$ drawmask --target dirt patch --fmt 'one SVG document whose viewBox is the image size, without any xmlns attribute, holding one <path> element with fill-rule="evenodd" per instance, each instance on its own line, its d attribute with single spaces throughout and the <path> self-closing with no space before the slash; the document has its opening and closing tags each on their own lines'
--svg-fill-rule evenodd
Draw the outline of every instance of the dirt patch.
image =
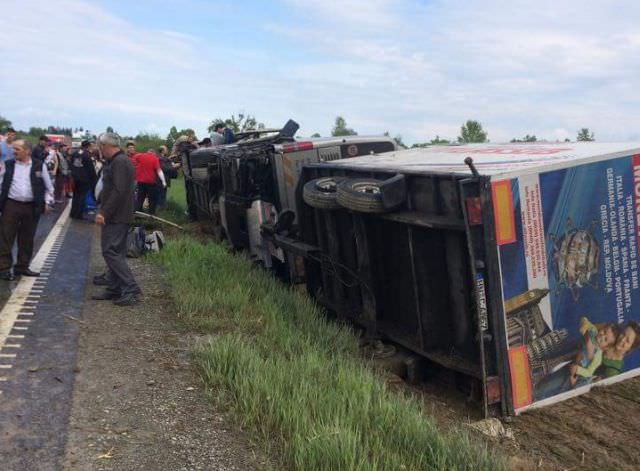
<svg viewBox="0 0 640 471">
<path fill-rule="evenodd" d="M 117 308 L 107 301 L 91 301 L 88 297 L 99 288 L 89 286 L 80 326 L 77 372 L 70 415 L 64 469 L 103 470 L 247 470 L 271 468 L 269 461 L 232 423 L 224 413 L 215 410 L 205 396 L 201 383 L 189 363 L 189 351 L 195 339 L 192 335 L 177 331 L 169 300 L 163 285 L 160 269 L 142 260 L 135 260 L 130 263 L 144 292 L 143 303 L 133 308 Z M 94 243 L 90 273 L 97 273 L 103 265 Z"/>
<path fill-rule="evenodd" d="M 636 445 L 640 431 L 640 377 L 606 387 L 595 388 L 587 394 L 570 399 L 555 405 L 529 411 L 508 421 L 502 420 L 502 425 L 506 433 L 496 438 L 489 438 L 472 427 L 467 427 L 475 435 L 486 441 L 497 452 L 507 457 L 510 469 L 525 470 L 595 470 L 611 469 L 628 471 L 640 469 L 640 448 Z M 450 385 L 432 383 L 411 390 L 422 398 L 429 413 L 443 429 L 474 423 L 479 420 L 478 407 L 468 403 L 462 394 L 452 393 Z"/>
<path fill-rule="evenodd" d="M 528 412 L 514 419 L 512 425 L 518 446 L 538 463 L 543 464 L 542 469 L 582 469 L 598 469 L 635 470 L 640 469 L 640 449 L 637 445 L 640 434 L 640 379 L 635 379 L 602 388 L 596 388 L 587 394 L 549 407 Z"/>
</svg>

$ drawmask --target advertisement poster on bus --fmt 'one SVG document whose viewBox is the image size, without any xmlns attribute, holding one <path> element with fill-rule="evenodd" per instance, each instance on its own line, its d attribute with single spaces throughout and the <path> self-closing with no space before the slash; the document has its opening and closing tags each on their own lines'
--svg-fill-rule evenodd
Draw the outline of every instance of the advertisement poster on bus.
<svg viewBox="0 0 640 471">
<path fill-rule="evenodd" d="M 594 385 L 611 383 L 640 373 L 640 301 L 638 252 L 640 247 L 640 155 L 605 160 L 542 173 L 532 173 L 515 178 L 492 181 L 494 211 L 502 277 L 503 296 L 514 409 L 518 412 L 532 406 L 549 404 L 587 391 Z"/>
</svg>

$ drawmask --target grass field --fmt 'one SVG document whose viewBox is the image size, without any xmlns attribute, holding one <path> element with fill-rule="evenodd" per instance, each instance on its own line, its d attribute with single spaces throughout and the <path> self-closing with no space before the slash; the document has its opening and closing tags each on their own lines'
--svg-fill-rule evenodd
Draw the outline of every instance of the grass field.
<svg viewBox="0 0 640 471">
<path fill-rule="evenodd" d="M 194 360 L 212 397 L 232 412 L 242 426 L 267 447 L 283 468 L 310 470 L 495 470 L 503 467 L 501 461 L 461 431 L 445 434 L 439 431 L 416 399 L 387 389 L 385 385 L 363 362 L 359 354 L 357 340 L 349 329 L 327 321 L 317 307 L 305 296 L 288 288 L 241 256 L 231 255 L 223 245 L 203 244 L 187 236 L 171 241 L 159 255 L 180 318 L 186 326 L 211 335 L 195 348 Z"/>
<path fill-rule="evenodd" d="M 183 224 L 187 222 L 187 217 L 185 213 L 186 200 L 184 180 L 181 173 L 178 178 L 171 180 L 171 185 L 167 192 L 167 201 L 166 206 L 162 210 L 158 211 L 158 216 L 169 220 L 179 224 Z"/>
</svg>

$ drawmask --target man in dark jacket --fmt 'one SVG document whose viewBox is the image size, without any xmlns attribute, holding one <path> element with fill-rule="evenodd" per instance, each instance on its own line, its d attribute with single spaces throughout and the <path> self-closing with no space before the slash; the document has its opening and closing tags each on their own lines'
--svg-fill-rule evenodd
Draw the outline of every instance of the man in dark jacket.
<svg viewBox="0 0 640 471">
<path fill-rule="evenodd" d="M 74 191 L 70 216 L 74 219 L 83 219 L 83 211 L 86 199 L 87 193 L 92 190 L 97 180 L 95 169 L 91 156 L 91 152 L 94 145 L 92 142 L 86 140 L 81 143 L 81 149 L 74 154 L 71 159 L 71 173 L 74 183 Z"/>
<path fill-rule="evenodd" d="M 31 276 L 38 277 L 39 273 L 31 270 L 29 266 L 34 248 L 34 238 L 38 222 L 41 214 L 47 211 L 47 204 L 53 204 L 53 197 L 54 189 L 43 161 L 31 157 L 32 152 L 30 142 L 23 140 L 18 140 L 12 143 L 14 159 L 7 162 L 0 173 L 0 279 L 12 280 L 14 275 Z M 13 263 L 12 250 L 16 237 L 18 246 L 17 261 L 12 275 L 11 270 Z"/>
<path fill-rule="evenodd" d="M 40 161 L 44 162 L 48 154 L 49 138 L 45 135 L 41 135 L 39 138 L 38 145 L 32 150 L 31 157 Z"/>
<path fill-rule="evenodd" d="M 98 300 L 113 300 L 114 304 L 121 306 L 132 306 L 139 302 L 138 297 L 141 292 L 126 262 L 127 244 L 127 238 L 129 223 L 133 220 L 134 204 L 135 174 L 134 167 L 131 161 L 120 148 L 120 137 L 114 133 L 102 133 L 98 139 L 99 151 L 109 163 L 103 167 L 103 188 L 100 194 L 98 211 L 95 223 L 102 226 L 101 240 L 102 254 L 108 268 L 107 280 L 108 284 L 104 292 L 92 298 Z"/>
</svg>

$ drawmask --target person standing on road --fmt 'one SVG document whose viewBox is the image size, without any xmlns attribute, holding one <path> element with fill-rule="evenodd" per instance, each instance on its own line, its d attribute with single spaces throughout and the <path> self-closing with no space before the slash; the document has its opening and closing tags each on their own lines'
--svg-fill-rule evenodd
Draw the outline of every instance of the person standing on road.
<svg viewBox="0 0 640 471">
<path fill-rule="evenodd" d="M 69 146 L 65 145 L 63 148 L 63 153 L 62 157 L 65 162 L 66 173 L 64 175 L 64 193 L 66 198 L 71 198 L 73 191 L 73 182 L 71 174 L 71 162 L 73 153 L 73 149 Z"/>
<path fill-rule="evenodd" d="M 55 190 L 55 202 L 59 204 L 64 202 L 65 181 L 69 173 L 69 167 L 65 156 L 67 145 L 63 143 L 56 147 L 56 151 L 58 164 L 58 170 L 55 176 L 54 186 Z"/>
<path fill-rule="evenodd" d="M 33 254 L 35 234 L 40 215 L 48 211 L 48 205 L 53 203 L 54 190 L 46 166 L 42 160 L 32 158 L 32 146 L 27 140 L 17 140 L 12 144 L 14 159 L 7 162 L 0 173 L 0 279 L 12 281 L 15 275 L 32 276 L 39 276 L 38 272 L 30 270 L 29 265 Z M 12 274 L 11 269 L 13 264 L 12 249 L 17 236 L 18 247 L 17 260 Z"/>
<path fill-rule="evenodd" d="M 81 143 L 81 149 L 72 156 L 71 163 L 71 172 L 74 182 L 74 191 L 71 212 L 71 218 L 79 220 L 83 219 L 83 212 L 87 193 L 93 189 L 97 179 L 94 165 L 91 156 L 92 145 L 94 144 L 86 140 Z"/>
<path fill-rule="evenodd" d="M 159 193 L 159 188 L 166 188 L 166 181 L 158 158 L 153 152 L 142 153 L 137 155 L 137 165 L 135 169 L 137 188 L 137 198 L 136 211 L 142 211 L 145 199 L 149 200 L 149 214 L 155 214 Z M 157 182 L 158 178 L 161 181 L 159 186 Z"/>
<path fill-rule="evenodd" d="M 126 262 L 127 244 L 127 236 L 130 223 L 133 219 L 134 206 L 135 172 L 132 162 L 122 150 L 120 137 L 114 133 L 104 133 L 99 136 L 98 141 L 99 150 L 108 163 L 103 168 L 102 180 L 103 186 L 99 199 L 99 208 L 95 219 L 95 223 L 102 226 L 101 237 L 102 254 L 108 269 L 108 273 L 106 277 L 107 284 L 104 292 L 91 298 L 97 300 L 113 300 L 114 304 L 121 306 L 131 306 L 138 303 L 141 291 Z"/>
<path fill-rule="evenodd" d="M 38 145 L 33 149 L 31 157 L 39 160 L 44 162 L 46 159 L 48 154 L 49 140 L 46 135 L 41 135 L 39 138 Z"/>
<path fill-rule="evenodd" d="M 56 151 L 56 143 L 50 147 L 44 161 L 48 170 L 51 181 L 55 181 L 55 176 L 58 170 L 58 163 Z"/>
</svg>

